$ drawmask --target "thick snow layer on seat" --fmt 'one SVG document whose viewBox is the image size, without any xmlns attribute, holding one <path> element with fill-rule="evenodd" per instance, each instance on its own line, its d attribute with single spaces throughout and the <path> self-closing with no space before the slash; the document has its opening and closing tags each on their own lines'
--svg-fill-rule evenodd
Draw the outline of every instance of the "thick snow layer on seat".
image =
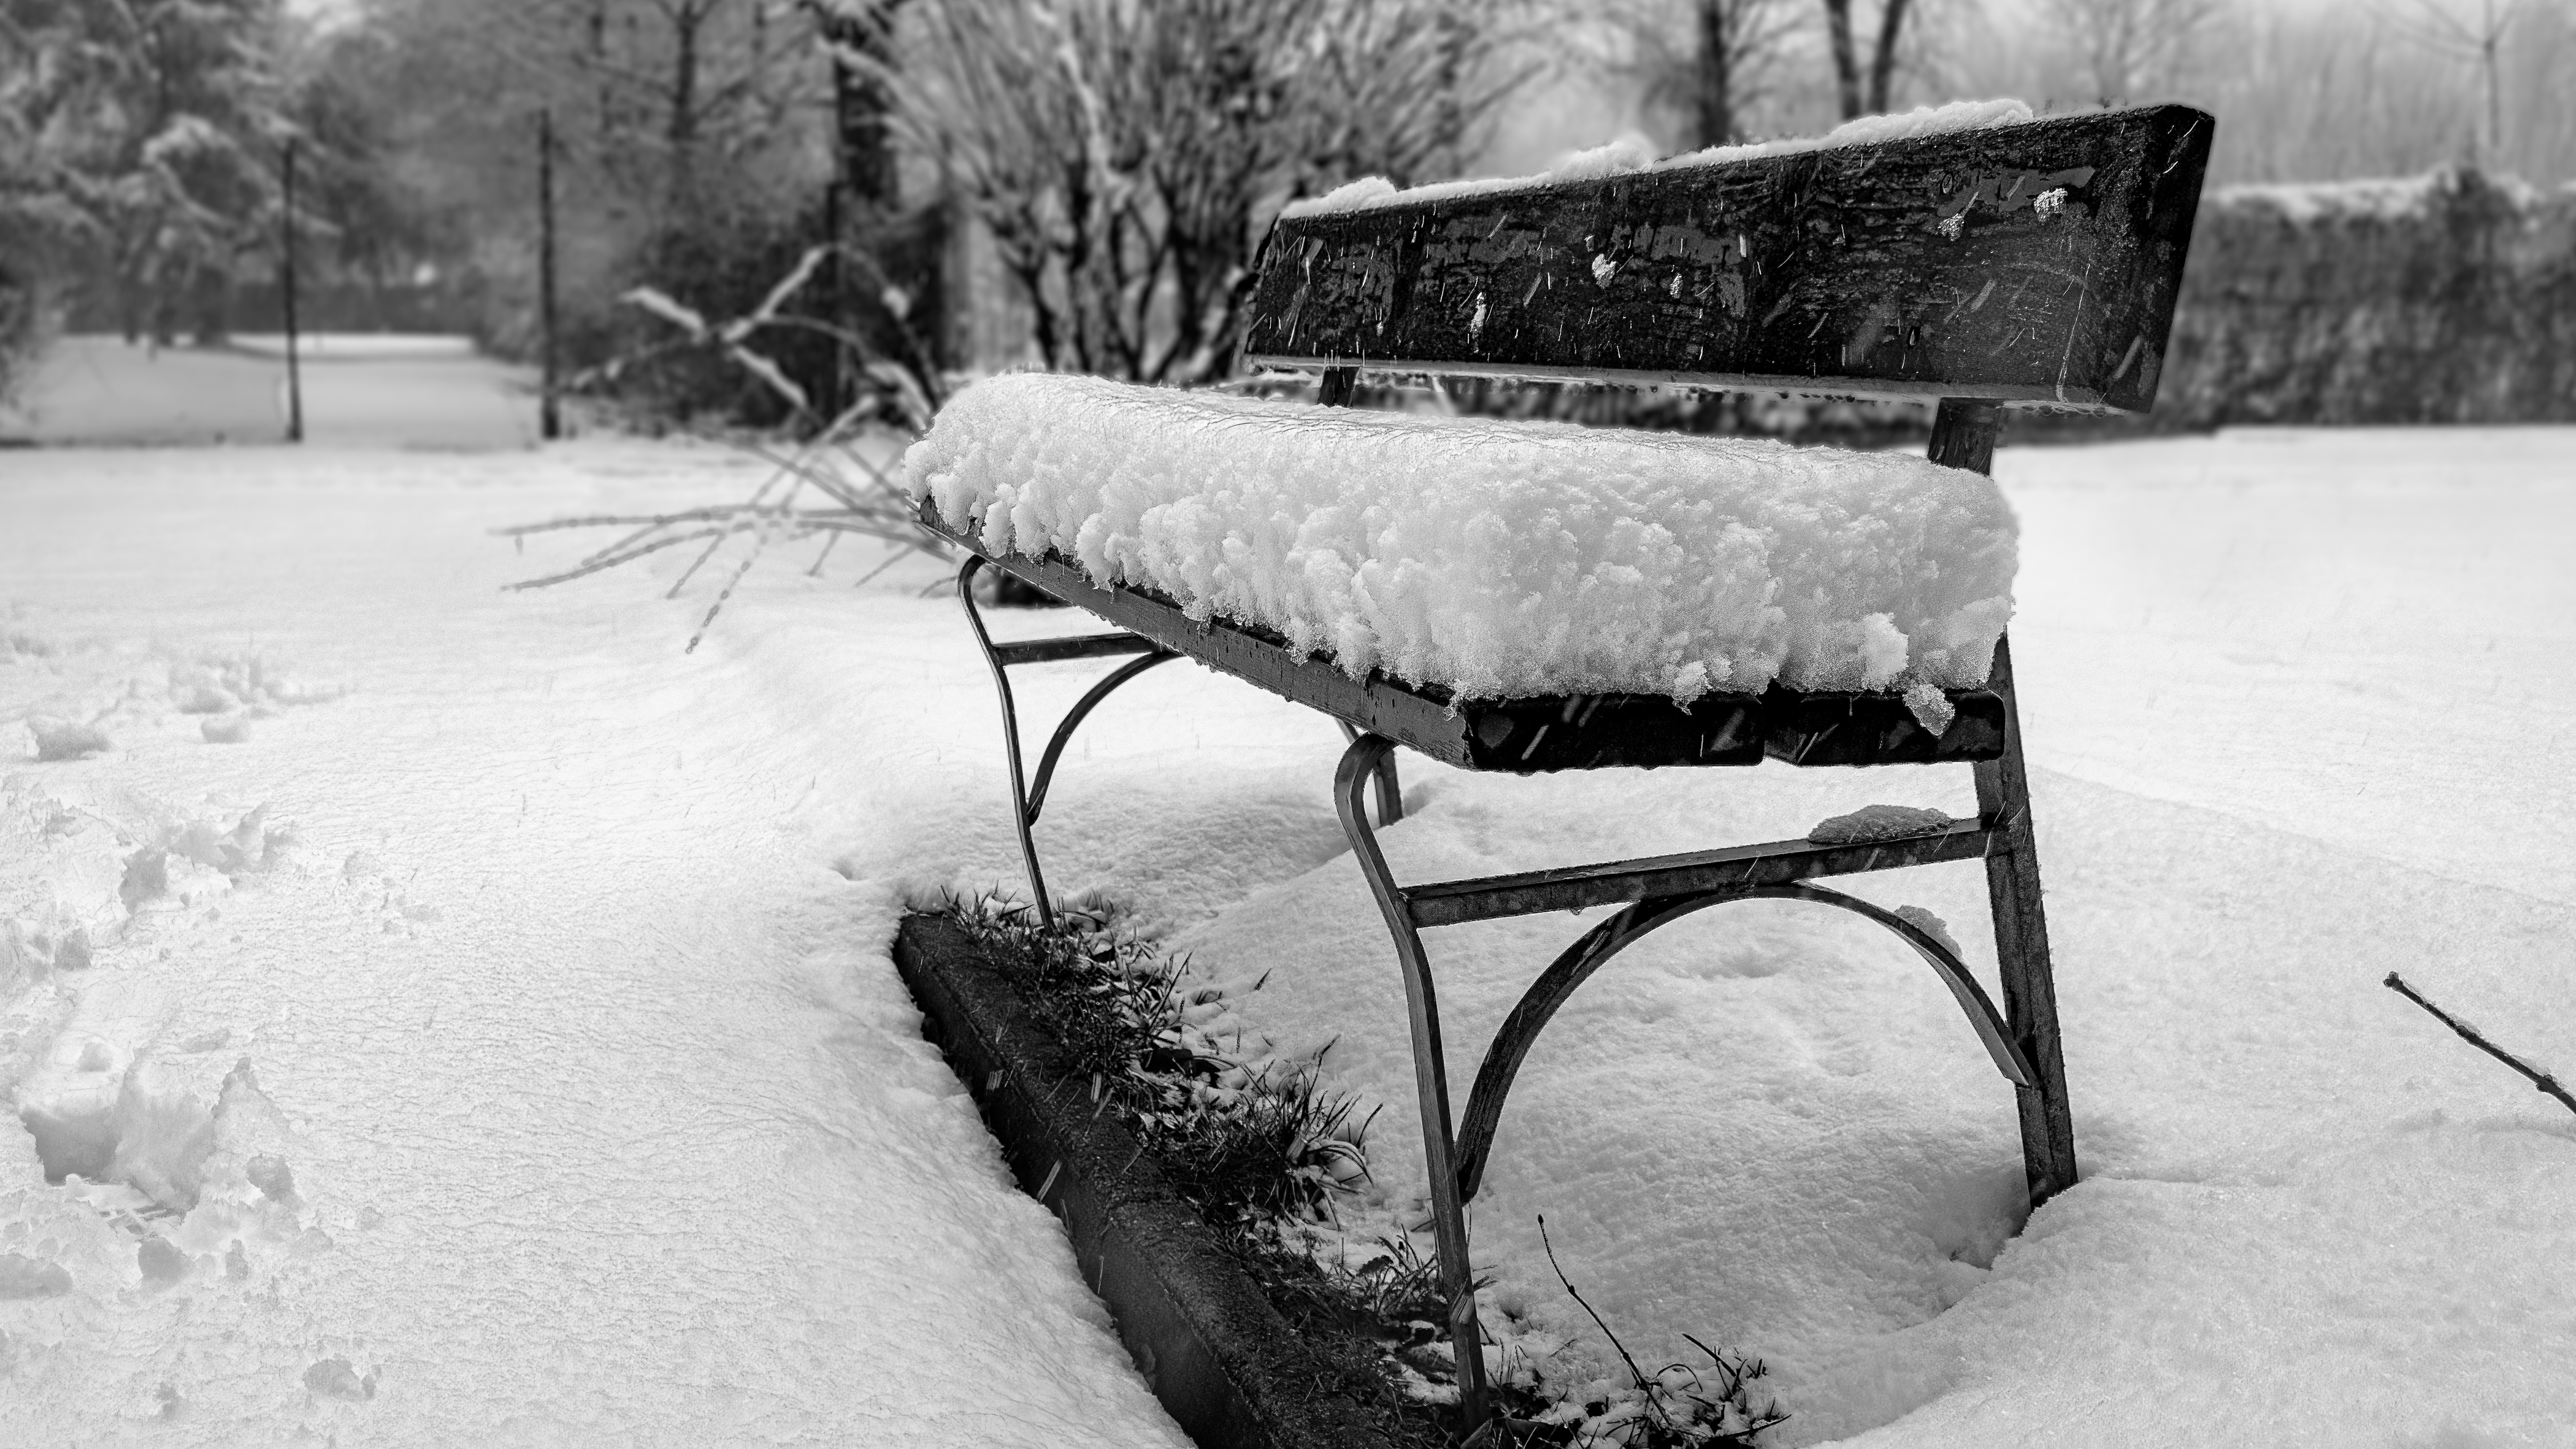
<svg viewBox="0 0 2576 1449">
<path fill-rule="evenodd" d="M 1970 687 L 1983 683 L 2011 608 L 2016 522 L 1991 479 L 1905 455 L 1475 418 L 1368 412 L 1031 373 L 990 378 L 955 396 L 903 461 L 911 489 L 994 552 L 1062 553 L 1098 582 L 1146 587 L 1178 600 L 1193 618 L 1221 617 L 1277 631 L 1299 649 L 1328 651 L 1354 678 L 1374 669 L 1471 698 L 1610 692 L 1663 693 L 1685 703 L 1710 690 Z"/>
<path fill-rule="evenodd" d="M 1875 145 L 1913 137 L 2023 123 L 2035 118 L 2029 105 L 2015 98 L 1922 106 L 1906 112 L 1856 118 L 1823 135 L 1717 146 L 1657 160 L 1643 138 L 1632 135 L 1567 155 L 1545 171 L 1527 176 L 1450 180 L 1400 190 L 1384 177 L 1362 177 L 1323 195 L 1290 203 L 1281 213 L 1287 218 L 1360 210 L 1516 190 L 1641 171 L 1727 164 L 1777 155 L 1852 146 Z"/>
</svg>

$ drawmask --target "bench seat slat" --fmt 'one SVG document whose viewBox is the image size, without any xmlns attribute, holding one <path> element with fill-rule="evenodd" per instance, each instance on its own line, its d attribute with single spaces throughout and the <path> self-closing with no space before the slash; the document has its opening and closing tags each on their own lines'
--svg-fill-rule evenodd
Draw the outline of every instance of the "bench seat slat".
<svg viewBox="0 0 2576 1449">
<path fill-rule="evenodd" d="M 1300 656 L 1276 635 L 1221 619 L 1194 621 L 1169 599 L 1127 585 L 1103 589 L 1062 558 L 987 553 L 970 530 L 956 527 L 925 498 L 918 515 L 924 527 L 1050 594 L 1132 632 L 1137 641 L 1115 653 L 1166 648 L 1461 769 L 1524 773 L 1619 767 L 1754 765 L 1768 757 L 1806 766 L 1970 762 L 1997 758 L 2003 749 L 2005 708 L 1999 696 L 1985 689 L 1945 691 L 1956 717 L 1939 736 L 1923 728 L 1899 695 L 1862 691 L 1800 692 L 1775 687 L 1763 695 L 1704 694 L 1686 711 L 1662 695 L 1611 694 L 1455 701 L 1439 688 L 1409 686 L 1377 672 L 1355 680 L 1322 655 Z"/>
<path fill-rule="evenodd" d="M 1469 698 L 1660 693 L 1692 705 L 1712 692 L 1757 695 L 1777 680 L 1803 691 L 1978 687 L 2009 614 L 2017 525 L 1992 479 L 1916 456 L 1522 421 L 1355 410 L 1028 372 L 980 380 L 948 401 L 932 431 L 904 454 L 906 486 L 975 533 L 977 552 L 1064 557 L 1095 579 L 1149 590 L 1200 618 L 1221 616 L 1363 672 L 1372 667 Z"/>
</svg>

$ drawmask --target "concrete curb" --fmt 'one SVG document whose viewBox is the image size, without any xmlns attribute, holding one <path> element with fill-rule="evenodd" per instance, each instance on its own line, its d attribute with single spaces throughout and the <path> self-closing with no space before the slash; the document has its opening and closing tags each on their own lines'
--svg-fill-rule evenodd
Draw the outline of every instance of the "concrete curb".
<svg viewBox="0 0 2576 1449">
<path fill-rule="evenodd" d="M 1122 1125 L 1094 1112 L 1087 1079 L 1074 1072 L 1009 980 L 955 923 L 914 914 L 902 920 L 892 956 L 924 1014 L 924 1036 L 940 1046 L 974 1098 L 1020 1184 L 1064 1220 L 1084 1276 L 1107 1303 L 1130 1354 L 1168 1412 L 1202 1449 L 1393 1449 L 1359 1403 L 1328 1390 L 1329 1373 Z"/>
</svg>

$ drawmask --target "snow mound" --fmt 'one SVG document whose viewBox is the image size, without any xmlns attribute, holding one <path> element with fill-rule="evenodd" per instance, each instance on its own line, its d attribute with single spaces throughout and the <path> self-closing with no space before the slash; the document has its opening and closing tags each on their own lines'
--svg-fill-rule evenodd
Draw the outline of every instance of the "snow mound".
<svg viewBox="0 0 2576 1449">
<path fill-rule="evenodd" d="M 1893 914 L 1922 931 L 1947 949 L 1954 956 L 1964 956 L 1961 945 L 1943 918 L 1928 908 L 1911 904 L 1894 907 Z"/>
<path fill-rule="evenodd" d="M 60 1296 L 70 1291 L 72 1285 L 69 1272 L 58 1264 L 39 1260 L 20 1253 L 0 1253 L 0 1301 Z"/>
<path fill-rule="evenodd" d="M 1820 821 L 1806 834 L 1806 840 L 1820 845 L 1866 843 L 1913 837 L 1944 829 L 1954 822 L 1942 810 L 1881 804 L 1874 804 Z"/>
<path fill-rule="evenodd" d="M 1904 455 L 1463 417 L 1414 416 L 1147 388 L 1091 378 L 1025 373 L 986 379 L 954 397 L 903 461 L 910 490 L 994 552 L 1065 555 L 1097 582 L 1150 588 L 1177 600 L 1194 620 L 1218 616 L 1278 632 L 1300 651 L 1326 651 L 1354 678 L 1374 669 L 1469 698 L 1608 692 L 1665 694 L 1685 704 L 1709 690 L 1968 688 L 1983 684 L 2012 606 L 2017 524 L 1990 478 Z"/>
<path fill-rule="evenodd" d="M 1656 161 L 1643 138 L 1630 135 L 1597 147 L 1572 152 L 1543 172 L 1518 177 L 1462 179 L 1399 189 L 1383 177 L 1362 178 L 1318 197 L 1292 202 L 1281 211 L 1284 218 L 1348 212 L 1517 190 L 1636 172 L 1728 164 L 1777 155 L 1879 144 L 1928 135 L 2023 123 L 2035 119 L 2030 106 L 2017 99 L 1998 99 L 1919 107 L 1908 112 L 1860 117 L 1820 136 L 1712 147 Z"/>
<path fill-rule="evenodd" d="M 112 749 L 110 737 L 94 725 L 35 717 L 26 722 L 36 744 L 36 761 L 54 762 L 75 760 Z"/>
</svg>

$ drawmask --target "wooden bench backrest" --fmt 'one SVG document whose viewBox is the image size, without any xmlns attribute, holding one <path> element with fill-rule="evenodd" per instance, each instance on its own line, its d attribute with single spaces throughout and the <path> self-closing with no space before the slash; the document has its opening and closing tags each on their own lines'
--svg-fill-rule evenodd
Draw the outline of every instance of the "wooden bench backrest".
<svg viewBox="0 0 2576 1449">
<path fill-rule="evenodd" d="M 2008 126 L 1280 219 L 1265 243 L 1243 350 L 1248 363 L 2049 404 L 2092 411 L 2144 411 L 2152 404 L 2212 133 L 2212 118 L 2188 107 L 2161 105 Z"/>
</svg>

